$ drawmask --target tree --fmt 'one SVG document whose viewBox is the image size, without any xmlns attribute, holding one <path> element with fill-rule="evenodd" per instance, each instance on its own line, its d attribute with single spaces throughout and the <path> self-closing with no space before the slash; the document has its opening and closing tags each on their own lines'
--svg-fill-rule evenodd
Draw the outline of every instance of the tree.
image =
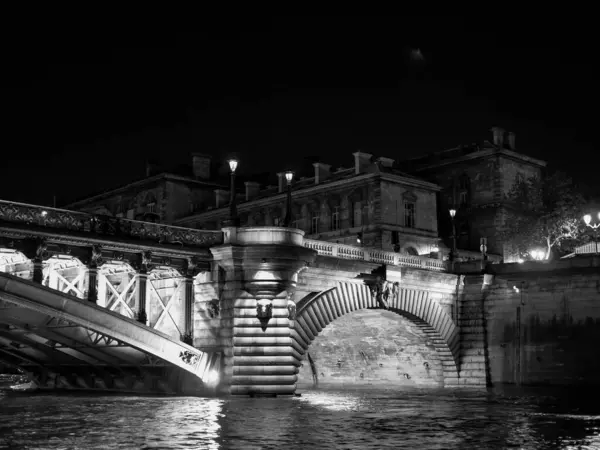
<svg viewBox="0 0 600 450">
<path fill-rule="evenodd" d="M 585 199 L 575 186 L 571 178 L 562 173 L 558 172 L 543 179 L 536 177 L 525 179 L 518 177 L 511 190 L 507 195 L 507 208 L 503 227 L 498 233 L 500 238 L 505 242 L 511 244 L 523 254 L 528 252 L 533 248 L 542 246 L 545 250 L 545 258 L 549 258 L 552 251 L 567 252 L 585 239 L 585 226 L 582 221 Z"/>
</svg>

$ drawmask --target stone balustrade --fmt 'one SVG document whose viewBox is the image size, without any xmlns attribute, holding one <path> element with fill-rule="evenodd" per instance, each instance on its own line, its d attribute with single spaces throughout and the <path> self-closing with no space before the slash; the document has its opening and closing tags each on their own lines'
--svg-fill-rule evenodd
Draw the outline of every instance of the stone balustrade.
<svg viewBox="0 0 600 450">
<path fill-rule="evenodd" d="M 199 247 L 207 247 L 223 243 L 222 231 L 215 231 L 199 230 L 168 225 L 93 214 L 14 202 L 0 201 L 0 223 L 7 223 L 16 225 L 35 226 L 53 229 L 59 232 L 75 232 L 112 237 L 131 238 L 140 240 L 157 242 L 163 244 L 174 244 Z"/>
<path fill-rule="evenodd" d="M 324 241 L 304 239 L 304 243 L 305 247 L 316 250 L 319 255 L 335 257 L 345 259 L 352 259 L 373 262 L 383 264 L 418 268 L 435 271 L 445 271 L 446 269 L 444 262 L 440 260 L 427 257 L 407 255 L 371 248 L 364 248 Z"/>
</svg>

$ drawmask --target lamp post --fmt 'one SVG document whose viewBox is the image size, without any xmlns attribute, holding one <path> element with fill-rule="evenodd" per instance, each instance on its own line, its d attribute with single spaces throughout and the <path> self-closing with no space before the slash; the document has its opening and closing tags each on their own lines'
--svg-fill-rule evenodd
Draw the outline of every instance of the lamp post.
<svg viewBox="0 0 600 450">
<path fill-rule="evenodd" d="M 228 162 L 231 171 L 230 178 L 230 211 L 229 226 L 235 227 L 239 226 L 239 221 L 237 213 L 236 197 L 235 188 L 235 172 L 238 165 L 238 161 L 234 159 L 230 159 Z"/>
<path fill-rule="evenodd" d="M 583 218 L 584 222 L 585 222 L 586 226 L 594 230 L 595 253 L 598 253 L 598 241 L 597 237 L 598 233 L 598 229 L 600 226 L 600 222 L 595 224 L 591 223 L 592 218 L 590 214 L 586 214 Z M 600 221 L 600 211 L 597 215 L 597 216 Z"/>
<path fill-rule="evenodd" d="M 456 209 L 450 209 L 449 212 L 452 222 L 452 248 L 450 254 L 450 261 L 454 261 L 456 257 L 457 250 L 456 245 L 456 230 L 455 221 Z"/>
<path fill-rule="evenodd" d="M 287 199 L 286 212 L 283 225 L 285 227 L 289 227 L 291 223 L 292 219 L 292 208 L 291 187 L 291 183 L 294 175 L 292 171 L 285 172 L 285 176 L 287 183 Z"/>
</svg>

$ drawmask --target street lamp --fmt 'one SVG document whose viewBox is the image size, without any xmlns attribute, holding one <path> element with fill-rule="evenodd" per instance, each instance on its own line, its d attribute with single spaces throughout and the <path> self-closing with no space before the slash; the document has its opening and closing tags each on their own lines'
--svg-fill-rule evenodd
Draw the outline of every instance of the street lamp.
<svg viewBox="0 0 600 450">
<path fill-rule="evenodd" d="M 292 204 L 291 193 L 291 183 L 293 178 L 294 172 L 290 171 L 285 172 L 285 176 L 287 183 L 287 199 L 286 212 L 283 225 L 285 227 L 289 227 L 292 219 L 292 209 L 291 202 Z"/>
<path fill-rule="evenodd" d="M 229 159 L 228 162 L 230 169 L 231 173 L 230 178 L 230 211 L 229 226 L 235 227 L 239 226 L 239 221 L 237 213 L 236 197 L 235 188 L 235 172 L 239 162 L 235 159 Z"/>
<path fill-rule="evenodd" d="M 600 222 L 595 224 L 591 224 L 592 216 L 589 214 L 585 214 L 587 215 L 584 215 L 583 219 L 587 227 L 593 229 L 594 233 L 595 253 L 598 253 L 598 241 L 597 237 L 598 233 L 598 229 L 600 226 Z M 597 216 L 600 221 L 600 211 Z"/>
<path fill-rule="evenodd" d="M 456 230 L 455 221 L 456 209 L 450 209 L 449 212 L 452 222 L 452 249 L 450 253 L 450 260 L 453 261 L 456 257 L 457 250 L 456 245 Z"/>
</svg>

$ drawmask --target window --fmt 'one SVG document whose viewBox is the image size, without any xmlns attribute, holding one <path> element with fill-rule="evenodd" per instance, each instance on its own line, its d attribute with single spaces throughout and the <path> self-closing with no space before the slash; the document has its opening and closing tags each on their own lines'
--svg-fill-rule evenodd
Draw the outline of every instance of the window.
<svg viewBox="0 0 600 450">
<path fill-rule="evenodd" d="M 116 215 L 117 218 L 121 218 L 123 217 L 123 213 L 122 212 L 118 212 Z"/>
<path fill-rule="evenodd" d="M 134 213 L 135 213 L 134 209 L 129 209 L 127 212 L 127 219 L 133 220 L 134 218 Z"/>
<path fill-rule="evenodd" d="M 311 218 L 311 229 L 310 234 L 316 234 L 318 233 L 319 225 L 319 216 L 313 214 Z"/>
<path fill-rule="evenodd" d="M 415 203 L 413 202 L 405 201 L 404 204 L 404 217 L 405 221 L 404 226 L 410 228 L 415 228 Z"/>
<path fill-rule="evenodd" d="M 339 230 L 340 226 L 339 213 L 339 207 L 335 207 L 332 213 L 331 218 L 331 230 L 334 231 Z"/>
<path fill-rule="evenodd" d="M 460 205 L 466 205 L 468 201 L 467 200 L 468 198 L 467 191 L 461 191 L 460 194 Z"/>
<path fill-rule="evenodd" d="M 275 227 L 281 226 L 281 223 L 282 221 L 280 217 L 274 217 L 273 220 L 273 226 L 277 226 Z"/>
<path fill-rule="evenodd" d="M 156 211 L 156 204 L 155 202 L 151 202 L 146 205 L 147 211 L 147 212 L 151 213 L 155 213 Z"/>
<path fill-rule="evenodd" d="M 362 226 L 362 201 L 360 201 L 354 202 L 353 207 L 352 227 L 357 227 Z"/>
</svg>

